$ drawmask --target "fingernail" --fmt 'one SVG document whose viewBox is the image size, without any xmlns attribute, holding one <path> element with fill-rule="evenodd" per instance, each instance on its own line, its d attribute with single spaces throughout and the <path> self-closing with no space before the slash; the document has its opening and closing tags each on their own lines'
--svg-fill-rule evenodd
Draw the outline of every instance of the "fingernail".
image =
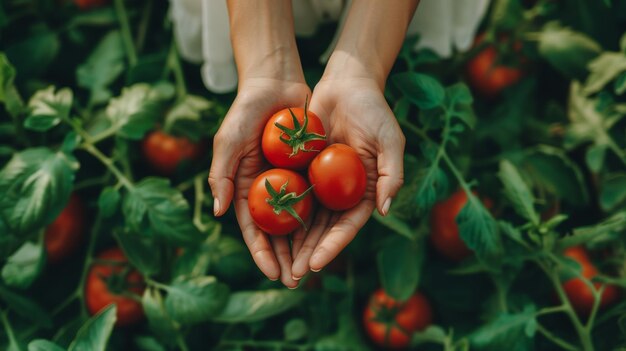
<svg viewBox="0 0 626 351">
<path fill-rule="evenodd" d="M 298 281 L 303 277 L 297 277 L 292 275 L 292 280 Z"/>
<path fill-rule="evenodd" d="M 316 270 L 312 268 L 311 267 L 311 271 L 316 273 L 321 271 L 322 269 L 321 268 L 317 270 Z"/>
<path fill-rule="evenodd" d="M 214 214 L 216 217 L 219 213 L 220 209 L 219 199 L 218 198 L 214 198 Z"/>
<path fill-rule="evenodd" d="M 267 278 L 271 281 L 276 281 L 280 278 L 275 278 L 273 279 L 269 277 Z"/>
<path fill-rule="evenodd" d="M 294 286 L 296 287 L 286 287 L 290 290 L 294 290 L 298 288 L 298 285 Z"/>
<path fill-rule="evenodd" d="M 385 216 L 387 215 L 391 205 L 391 198 L 387 198 L 383 205 L 382 210 L 382 215 Z"/>
</svg>

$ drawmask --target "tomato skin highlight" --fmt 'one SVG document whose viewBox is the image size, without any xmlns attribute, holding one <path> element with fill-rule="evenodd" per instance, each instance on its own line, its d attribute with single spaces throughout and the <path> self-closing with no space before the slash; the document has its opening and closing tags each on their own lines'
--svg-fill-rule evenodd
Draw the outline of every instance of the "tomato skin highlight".
<svg viewBox="0 0 626 351">
<path fill-rule="evenodd" d="M 307 141 L 304 145 L 305 149 L 315 151 L 304 151 L 300 150 L 294 155 L 290 157 L 293 151 L 292 147 L 280 140 L 281 136 L 288 138 L 284 132 L 279 129 L 275 124 L 277 123 L 290 129 L 294 128 L 293 120 L 289 110 L 293 112 L 300 124 L 304 124 L 305 114 L 303 108 L 290 108 L 292 109 L 284 109 L 274 114 L 268 121 L 264 129 L 262 140 L 262 149 L 265 157 L 274 167 L 287 169 L 300 170 L 306 168 L 319 152 L 326 147 L 326 140 L 315 140 Z M 308 121 L 306 132 L 325 135 L 325 131 L 322 123 L 318 116 L 311 111 L 307 111 Z"/>
<path fill-rule="evenodd" d="M 365 329 L 371 340 L 377 345 L 385 348 L 398 349 L 405 348 L 409 345 L 411 334 L 417 331 L 424 329 L 432 323 L 432 311 L 429 302 L 426 297 L 419 292 L 410 297 L 407 301 L 399 302 L 386 294 L 383 289 L 379 289 L 372 294 L 363 314 L 363 321 Z M 390 321 L 384 321 L 385 317 L 390 318 Z M 376 320 L 381 317 L 384 320 Z"/>
<path fill-rule="evenodd" d="M 204 150 L 204 145 L 200 142 L 195 143 L 185 137 L 178 137 L 170 135 L 160 130 L 156 130 L 149 133 L 143 140 L 141 147 L 144 158 L 152 168 L 161 174 L 167 176 L 173 175 L 176 171 L 180 163 L 184 161 L 192 161 L 198 159 L 202 154 Z"/>
<path fill-rule="evenodd" d="M 322 205 L 329 209 L 337 211 L 341 211 L 349 209 L 357 205 L 361 200 L 365 194 L 367 183 L 367 177 L 364 165 L 356 151 L 350 146 L 343 144 L 332 144 L 323 150 L 311 163 L 308 173 L 308 178 L 313 187 L 313 191 L 316 197 Z"/>
<path fill-rule="evenodd" d="M 252 184 L 249 190 L 248 197 L 248 204 L 251 215 L 258 227 L 266 233 L 272 235 L 285 235 L 297 229 L 301 224 L 291 214 L 284 210 L 277 215 L 274 211 L 274 207 L 266 201 L 271 197 L 266 188 L 265 182 L 268 180 L 274 190 L 278 192 L 282 185 L 288 182 L 286 189 L 287 193 L 293 192 L 297 195 L 304 193 L 309 187 L 309 185 L 304 177 L 294 171 L 283 169 L 270 169 L 257 177 Z M 302 200 L 294 204 L 293 209 L 305 222 L 312 212 L 313 202 L 311 194 L 307 194 Z"/>
<path fill-rule="evenodd" d="M 144 314 L 142 306 L 140 302 L 114 292 L 110 291 L 106 281 L 107 278 L 115 274 L 121 274 L 124 268 L 119 265 L 108 265 L 104 263 L 94 263 L 91 267 L 86 278 L 85 289 L 85 303 L 90 315 L 94 315 L 104 308 L 111 304 L 115 303 L 117 307 L 117 317 L 116 326 L 128 326 L 136 324 L 144 319 Z M 129 291 L 140 296 L 143 294 L 143 279 L 140 273 L 133 268 L 124 280 L 131 286 L 127 287 Z M 124 263 L 129 262 L 120 248 L 111 248 L 100 253 L 96 259 Z"/>
<path fill-rule="evenodd" d="M 515 84 L 523 78 L 524 73 L 520 68 L 507 66 L 497 63 L 499 54 L 493 45 L 489 45 L 473 57 L 466 65 L 466 76 L 469 84 L 477 93 L 486 98 L 491 99 L 495 98 L 505 89 Z M 484 33 L 477 37 L 474 45 L 477 46 L 484 40 Z"/>
<path fill-rule="evenodd" d="M 573 278 L 563 283 L 563 288 L 573 307 L 580 316 L 589 316 L 593 308 L 594 302 L 593 292 L 587 284 L 580 278 Z M 580 264 L 582 268 L 581 275 L 586 279 L 590 280 L 599 274 L 598 270 L 590 259 L 587 251 L 581 246 L 567 248 L 564 252 L 563 255 L 572 259 Z M 619 297 L 619 290 L 617 286 L 606 284 L 601 297 L 600 306 L 601 309 L 613 304 Z M 599 289 L 602 284 L 598 282 L 593 282 L 594 289 Z"/>
<path fill-rule="evenodd" d="M 76 251 L 84 239 L 86 222 L 86 215 L 83 202 L 74 192 L 70 197 L 66 206 L 55 220 L 51 224 L 47 226 L 44 238 L 48 262 L 53 263 L 58 263 Z"/>
<path fill-rule="evenodd" d="M 466 193 L 460 188 L 448 198 L 435 204 L 432 209 L 430 215 L 430 226 L 431 230 L 430 237 L 431 243 L 440 254 L 453 261 L 460 261 L 470 256 L 472 252 L 461 238 L 459 234 L 459 229 L 455 219 L 468 201 Z"/>
</svg>

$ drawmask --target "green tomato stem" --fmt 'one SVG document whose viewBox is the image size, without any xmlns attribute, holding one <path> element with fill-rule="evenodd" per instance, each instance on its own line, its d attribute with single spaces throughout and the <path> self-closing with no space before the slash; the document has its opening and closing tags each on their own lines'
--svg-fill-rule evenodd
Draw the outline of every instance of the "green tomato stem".
<svg viewBox="0 0 626 351">
<path fill-rule="evenodd" d="M 129 62 L 129 64 L 131 67 L 136 65 L 138 60 L 132 37 L 130 26 L 125 6 L 123 0 L 114 0 L 114 6 L 115 10 L 120 26 L 121 33 L 122 35 L 122 39 Z"/>
<path fill-rule="evenodd" d="M 577 351 L 580 349 L 579 348 L 566 341 L 555 335 L 538 322 L 537 324 L 537 331 L 538 331 L 547 339 L 551 341 L 555 344 L 566 350 L 571 351 Z"/>
<path fill-rule="evenodd" d="M 8 312 L 9 311 L 2 311 L 0 314 L 0 318 L 2 322 L 5 331 L 10 345 L 19 345 L 15 336 L 15 334 L 9 320 L 7 316 Z"/>
</svg>

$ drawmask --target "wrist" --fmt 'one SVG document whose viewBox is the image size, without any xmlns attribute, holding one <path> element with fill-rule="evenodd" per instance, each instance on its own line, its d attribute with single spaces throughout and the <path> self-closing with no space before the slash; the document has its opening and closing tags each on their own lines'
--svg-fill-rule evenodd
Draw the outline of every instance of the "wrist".
<svg viewBox="0 0 626 351">
<path fill-rule="evenodd" d="M 331 56 L 328 62 L 322 78 L 324 80 L 351 80 L 353 79 L 373 81 L 381 90 L 384 89 L 389 70 L 375 57 L 371 57 L 369 53 L 364 52 L 360 54 L 359 50 L 348 51 L 340 49 L 336 49 Z"/>
</svg>

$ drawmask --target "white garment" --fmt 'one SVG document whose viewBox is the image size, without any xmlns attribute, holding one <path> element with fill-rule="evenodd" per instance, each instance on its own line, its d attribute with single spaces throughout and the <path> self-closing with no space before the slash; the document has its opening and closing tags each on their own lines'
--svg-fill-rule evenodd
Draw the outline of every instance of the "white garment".
<svg viewBox="0 0 626 351">
<path fill-rule="evenodd" d="M 170 0 L 172 17 L 174 22 L 174 33 L 179 51 L 183 58 L 195 63 L 203 62 L 202 69 L 203 82 L 209 90 L 218 93 L 234 91 L 237 85 L 237 74 L 230 39 L 228 16 L 225 0 Z M 420 34 L 420 39 L 414 49 L 430 48 L 441 57 L 449 57 L 456 51 L 466 51 L 471 45 L 477 29 L 489 5 L 489 0 L 422 0 L 408 29 L 408 35 Z M 351 0 L 297 0 L 293 2 L 294 21 L 296 35 L 306 37 L 313 36 L 321 23 L 328 21 L 339 21 L 339 28 L 342 24 Z M 322 63 L 326 62 L 336 43 L 338 32 L 329 48 L 320 59 Z"/>
</svg>

